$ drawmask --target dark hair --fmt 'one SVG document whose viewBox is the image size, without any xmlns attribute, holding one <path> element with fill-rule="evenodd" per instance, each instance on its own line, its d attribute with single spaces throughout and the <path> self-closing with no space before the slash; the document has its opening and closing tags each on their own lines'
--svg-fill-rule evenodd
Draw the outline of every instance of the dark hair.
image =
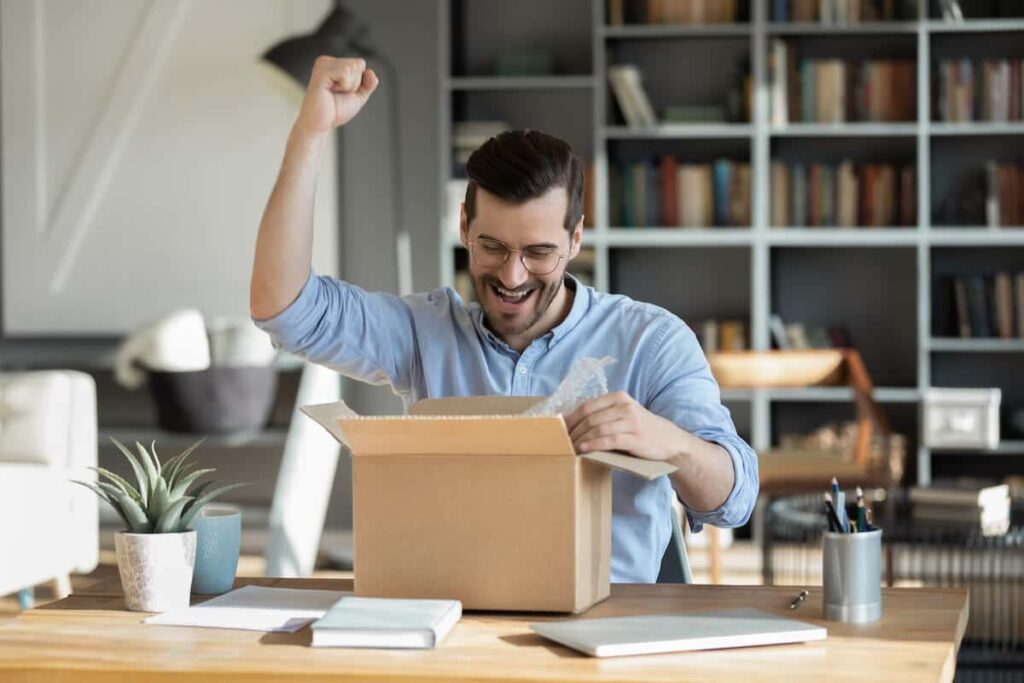
<svg viewBox="0 0 1024 683">
<path fill-rule="evenodd" d="M 505 132 L 489 139 L 469 157 L 466 166 L 469 182 L 464 202 L 468 225 L 475 216 L 476 190 L 478 186 L 508 202 L 521 203 L 542 196 L 553 187 L 563 187 L 567 189 L 568 205 L 563 225 L 570 233 L 582 218 L 583 190 L 583 162 L 567 142 L 553 136 L 533 130 L 516 130 Z"/>
</svg>

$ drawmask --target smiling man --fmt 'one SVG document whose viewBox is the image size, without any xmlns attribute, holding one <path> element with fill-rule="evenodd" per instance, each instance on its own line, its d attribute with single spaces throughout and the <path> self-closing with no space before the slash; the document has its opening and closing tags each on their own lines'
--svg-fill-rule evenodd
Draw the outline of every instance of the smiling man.
<svg viewBox="0 0 1024 683">
<path fill-rule="evenodd" d="M 673 496 L 684 502 L 692 529 L 707 523 L 730 528 L 747 522 L 758 490 L 756 457 L 748 445 L 739 438 L 694 334 L 678 317 L 656 306 L 586 288 L 565 271 L 582 246 L 583 163 L 565 142 L 540 132 L 514 131 L 490 139 L 467 162 L 469 184 L 461 216 L 461 240 L 469 251 L 469 268 L 479 304 L 467 304 L 448 288 L 403 298 L 368 293 L 353 285 L 311 272 L 314 188 L 327 133 L 355 117 L 379 82 L 361 59 L 318 59 L 259 230 L 251 289 L 251 314 L 259 326 L 270 333 L 276 344 L 361 381 L 390 385 L 407 405 L 424 398 L 477 395 L 550 395 L 576 360 L 588 356 L 616 358 L 607 371 L 610 394 L 590 400 L 565 417 L 576 451 L 618 450 L 641 458 L 671 462 L 678 470 L 650 483 L 628 474 L 613 472 L 612 580 L 616 582 L 654 582 L 670 537 Z"/>
</svg>

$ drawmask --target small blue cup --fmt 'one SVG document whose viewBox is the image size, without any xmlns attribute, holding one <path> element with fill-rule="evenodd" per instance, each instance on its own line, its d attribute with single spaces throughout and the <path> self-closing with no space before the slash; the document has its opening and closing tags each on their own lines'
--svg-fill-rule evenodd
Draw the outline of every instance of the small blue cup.
<svg viewBox="0 0 1024 683">
<path fill-rule="evenodd" d="M 222 594 L 232 589 L 238 565 L 240 545 L 241 517 L 239 508 L 227 506 L 207 506 L 202 509 L 194 519 L 191 526 L 197 533 L 196 556 L 192 584 L 192 592 L 196 594 Z"/>
</svg>

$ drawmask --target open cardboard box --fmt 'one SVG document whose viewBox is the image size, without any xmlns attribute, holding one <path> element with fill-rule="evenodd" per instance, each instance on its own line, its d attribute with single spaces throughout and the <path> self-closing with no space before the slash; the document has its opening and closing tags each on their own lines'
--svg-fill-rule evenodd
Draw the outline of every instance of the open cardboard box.
<svg viewBox="0 0 1024 683">
<path fill-rule="evenodd" d="M 541 399 L 518 397 L 468 397 L 425 400 L 414 404 L 408 416 L 362 417 L 342 402 L 301 407 L 303 411 L 332 433 L 353 454 L 353 493 L 355 592 L 359 596 L 460 599 L 464 609 L 569 612 L 580 612 L 609 596 L 611 537 L 611 468 L 629 472 L 650 480 L 675 470 L 673 466 L 606 451 L 576 455 L 562 416 L 525 416 L 520 414 Z"/>
</svg>

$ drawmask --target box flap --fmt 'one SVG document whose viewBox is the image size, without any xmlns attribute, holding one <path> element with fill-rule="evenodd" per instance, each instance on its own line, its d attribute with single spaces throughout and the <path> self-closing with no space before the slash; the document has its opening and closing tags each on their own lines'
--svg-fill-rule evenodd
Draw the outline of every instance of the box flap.
<svg viewBox="0 0 1024 683">
<path fill-rule="evenodd" d="M 338 420 L 342 417 L 358 416 L 344 401 L 340 400 L 336 402 L 301 406 L 300 410 L 327 430 L 338 442 L 347 447 L 351 448 L 344 434 L 340 428 Z"/>
<path fill-rule="evenodd" d="M 661 476 L 675 472 L 677 468 L 665 462 L 647 460 L 633 456 L 617 453 L 600 451 L 583 454 L 579 457 L 607 466 L 612 469 L 632 473 L 649 481 Z"/>
<path fill-rule="evenodd" d="M 575 453 L 561 416 L 422 416 L 342 417 L 338 421 L 345 440 L 356 457 L 379 455 L 472 455 L 571 456 Z"/>
<path fill-rule="evenodd" d="M 474 396 L 470 397 L 453 397 L 421 400 L 411 406 L 409 412 L 413 415 L 520 415 L 545 397 L 491 396 Z"/>
</svg>

